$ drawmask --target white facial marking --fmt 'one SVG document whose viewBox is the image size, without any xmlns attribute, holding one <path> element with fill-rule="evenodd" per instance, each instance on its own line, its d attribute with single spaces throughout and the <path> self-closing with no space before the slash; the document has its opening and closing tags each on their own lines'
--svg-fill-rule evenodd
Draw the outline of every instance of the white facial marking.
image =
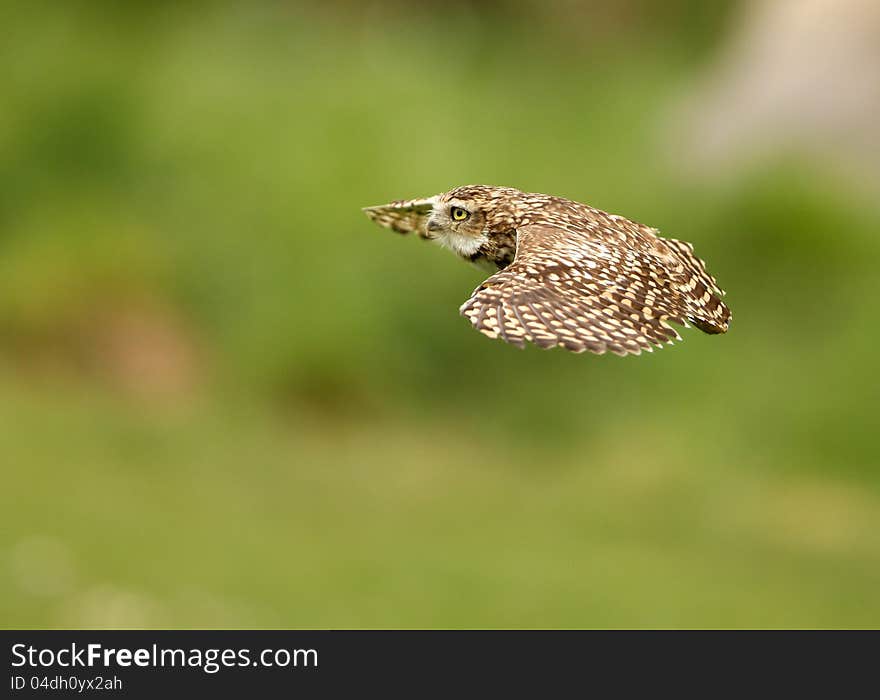
<svg viewBox="0 0 880 700">
<path fill-rule="evenodd" d="M 453 205 L 469 210 L 466 203 L 455 200 L 451 201 L 436 205 L 432 216 L 441 226 L 441 230 L 433 232 L 433 236 L 438 243 L 460 256 L 468 258 L 478 253 L 481 247 L 488 241 L 488 237 L 483 233 L 476 235 L 466 232 L 468 221 L 458 222 L 452 221 L 449 216 L 449 210 Z"/>
<path fill-rule="evenodd" d="M 477 237 L 446 230 L 440 233 L 437 240 L 440 244 L 461 256 L 466 257 L 470 257 L 476 254 L 479 250 L 487 241 L 487 237 L 483 233 Z"/>
</svg>

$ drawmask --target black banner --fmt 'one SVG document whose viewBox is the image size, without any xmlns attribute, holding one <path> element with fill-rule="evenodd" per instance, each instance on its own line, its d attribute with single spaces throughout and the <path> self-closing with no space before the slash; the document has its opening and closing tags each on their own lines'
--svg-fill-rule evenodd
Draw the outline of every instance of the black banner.
<svg viewBox="0 0 880 700">
<path fill-rule="evenodd" d="M 743 691 L 808 685 L 815 690 L 831 677 L 836 693 L 847 683 L 855 683 L 872 668 L 877 634 L 844 636 L 830 633 L 497 631 L 3 631 L 8 674 L 4 682 L 9 697 L 58 696 L 152 697 L 213 693 L 252 695 L 306 693 L 310 696 L 393 691 L 419 696 L 427 692 L 484 693 L 530 692 L 542 697 L 576 691 L 588 695 L 635 691 L 679 690 L 690 685 L 708 691 L 737 688 Z M 840 645 L 844 637 L 854 644 Z"/>
</svg>

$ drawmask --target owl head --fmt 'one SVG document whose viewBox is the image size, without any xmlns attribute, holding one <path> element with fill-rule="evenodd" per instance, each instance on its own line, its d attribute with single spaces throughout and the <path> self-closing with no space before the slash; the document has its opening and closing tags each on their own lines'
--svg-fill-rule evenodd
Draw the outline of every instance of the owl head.
<svg viewBox="0 0 880 700">
<path fill-rule="evenodd" d="M 462 188 L 458 188 L 438 197 L 434 203 L 425 223 L 425 234 L 427 238 L 443 240 L 448 237 L 470 237 L 476 239 L 481 238 L 486 231 L 488 199 Z"/>
<path fill-rule="evenodd" d="M 400 233 L 416 233 L 424 238 L 432 239 L 462 256 L 469 257 L 475 254 L 486 241 L 489 232 L 505 224 L 512 225 L 512 214 L 514 205 L 524 194 L 513 188 L 479 185 L 466 185 L 428 198 L 412 200 L 401 200 L 382 206 L 365 208 L 365 213 L 376 222 Z"/>
</svg>

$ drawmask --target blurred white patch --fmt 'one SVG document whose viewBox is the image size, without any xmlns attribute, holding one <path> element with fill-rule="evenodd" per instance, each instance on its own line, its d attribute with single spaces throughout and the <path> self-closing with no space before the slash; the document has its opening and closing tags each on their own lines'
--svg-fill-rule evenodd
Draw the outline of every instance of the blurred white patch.
<svg viewBox="0 0 880 700">
<path fill-rule="evenodd" d="M 83 593 L 70 599 L 61 614 L 61 622 L 63 626 L 90 628 L 154 628 L 163 625 L 165 617 L 160 605 L 149 596 L 108 584 L 101 584 L 90 588 Z"/>
<path fill-rule="evenodd" d="M 740 169 L 764 155 L 795 152 L 819 155 L 880 180 L 880 4 L 877 0 L 754 0 L 746 4 L 735 30 L 702 84 L 696 86 L 675 114 L 672 139 L 676 164 L 703 174 Z"/>
<path fill-rule="evenodd" d="M 75 581 L 75 568 L 72 553 L 64 543 L 57 539 L 45 536 L 30 536 L 21 540 L 12 547 L 8 561 L 11 577 L 20 590 L 29 595 L 43 597 L 51 597 L 63 595 L 70 591 Z"/>
</svg>

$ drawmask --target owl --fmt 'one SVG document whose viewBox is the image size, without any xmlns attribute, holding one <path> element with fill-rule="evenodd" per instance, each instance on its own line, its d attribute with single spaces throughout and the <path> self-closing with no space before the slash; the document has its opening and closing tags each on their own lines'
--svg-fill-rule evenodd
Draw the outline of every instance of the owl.
<svg viewBox="0 0 880 700">
<path fill-rule="evenodd" d="M 521 191 L 509 187 L 466 185 L 429 198 L 396 201 L 363 209 L 370 219 L 401 234 L 414 233 L 424 239 L 435 241 L 465 260 L 488 268 L 494 273 L 479 285 L 459 310 L 479 332 L 522 348 L 528 341 L 544 348 L 561 347 L 573 352 L 639 354 L 681 339 L 671 324 L 693 325 L 709 335 L 727 332 L 732 313 L 720 298 L 724 294 L 688 242 L 660 237 L 655 229 L 565 198 Z"/>
</svg>

